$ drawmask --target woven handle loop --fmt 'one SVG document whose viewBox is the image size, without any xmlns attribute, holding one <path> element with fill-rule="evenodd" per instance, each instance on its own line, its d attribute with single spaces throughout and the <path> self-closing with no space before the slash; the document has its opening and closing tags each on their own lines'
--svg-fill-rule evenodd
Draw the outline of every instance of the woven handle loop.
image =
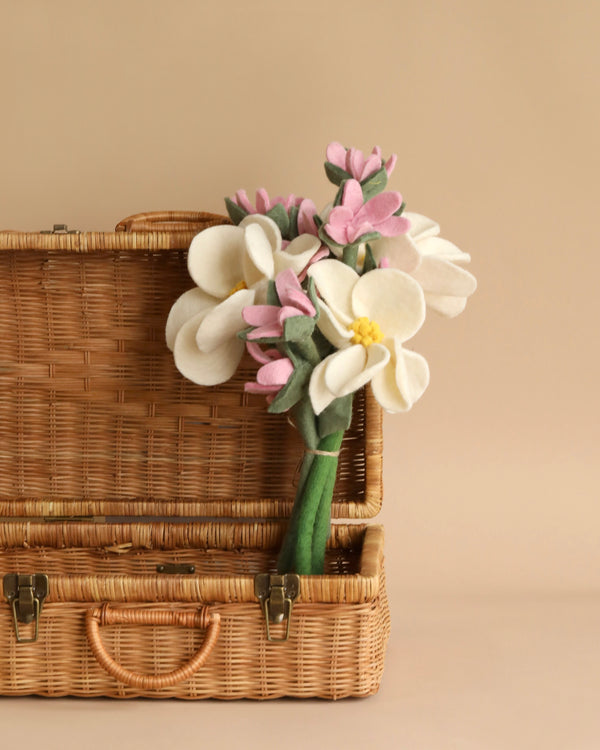
<svg viewBox="0 0 600 750">
<path fill-rule="evenodd" d="M 162 231 L 167 232 L 199 232 L 211 226 L 231 223 L 226 216 L 204 212 L 184 211 L 157 211 L 151 212 L 139 213 L 128 217 L 119 222 L 115 228 L 116 232 Z"/>
<path fill-rule="evenodd" d="M 220 615 L 204 607 L 199 610 L 187 611 L 140 609 L 112 609 L 107 603 L 99 607 L 89 609 L 86 614 L 86 632 L 89 645 L 96 659 L 106 672 L 119 681 L 135 688 L 156 690 L 174 685 L 189 679 L 203 666 L 215 645 L 220 631 Z M 206 633 L 202 646 L 187 663 L 170 672 L 157 675 L 144 675 L 127 669 L 118 663 L 107 653 L 100 635 L 100 626 L 114 624 L 151 625 L 164 625 L 206 629 Z"/>
</svg>

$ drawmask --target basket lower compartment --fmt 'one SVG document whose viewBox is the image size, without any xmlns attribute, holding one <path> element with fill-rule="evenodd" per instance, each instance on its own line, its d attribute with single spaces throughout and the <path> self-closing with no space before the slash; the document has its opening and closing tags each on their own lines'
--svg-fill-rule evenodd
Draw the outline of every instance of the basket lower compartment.
<svg viewBox="0 0 600 750">
<path fill-rule="evenodd" d="M 208 698 L 231 699 L 235 698 L 318 697 L 332 699 L 376 693 L 382 674 L 385 648 L 389 635 L 389 617 L 382 565 L 382 535 L 380 527 L 341 526 L 333 531 L 329 546 L 325 576 L 301 576 L 300 594 L 292 612 L 289 641 L 278 643 L 266 640 L 264 614 L 253 590 L 254 574 L 274 570 L 282 524 L 248 524 L 186 524 L 167 530 L 163 524 L 121 526 L 47 528 L 40 524 L 26 524 L 22 546 L 0 547 L 0 577 L 9 572 L 48 574 L 49 592 L 40 618 L 38 642 L 17 644 L 11 609 L 4 598 L 0 603 L 0 695 L 14 695 Z M 220 616 L 220 634 L 205 664 L 189 679 L 162 689 L 131 688 L 107 674 L 95 659 L 86 636 L 86 611 L 108 600 L 114 608 L 188 612 L 204 605 Z M 172 671 L 188 661 L 202 645 L 205 631 L 174 626 L 125 624 L 102 627 L 102 639 L 108 653 L 125 668 L 148 676 Z M 195 574 L 158 574 L 155 566 L 167 563 L 195 565 Z M 63 546 L 66 541 L 82 542 L 87 535 L 90 546 Z M 219 545 L 200 546 L 208 533 Z M 1 529 L 0 540 L 6 544 L 8 529 Z M 274 625 L 275 635 L 283 634 L 284 625 Z M 267 537 L 271 544 L 261 548 Z"/>
</svg>

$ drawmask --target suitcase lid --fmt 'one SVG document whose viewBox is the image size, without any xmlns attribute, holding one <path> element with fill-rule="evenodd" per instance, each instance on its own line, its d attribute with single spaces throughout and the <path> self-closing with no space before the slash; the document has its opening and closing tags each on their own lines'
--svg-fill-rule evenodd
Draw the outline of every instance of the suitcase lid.
<svg viewBox="0 0 600 750">
<path fill-rule="evenodd" d="M 225 217 L 205 213 L 163 212 L 137 215 L 120 222 L 115 232 L 70 233 L 62 224 L 51 233 L 0 232 L 0 516 L 55 519 L 118 516 L 232 518 L 276 518 L 290 515 L 303 448 L 302 438 L 285 415 L 268 414 L 264 397 L 244 392 L 244 382 L 254 380 L 257 364 L 246 354 L 233 379 L 216 387 L 201 387 L 185 379 L 177 370 L 164 340 L 165 323 L 173 302 L 193 285 L 186 268 L 186 250 L 195 234 L 208 226 L 228 222 Z M 332 510 L 333 518 L 371 518 L 380 510 L 382 493 L 382 412 L 368 390 L 356 394 L 353 421 L 342 444 Z"/>
</svg>

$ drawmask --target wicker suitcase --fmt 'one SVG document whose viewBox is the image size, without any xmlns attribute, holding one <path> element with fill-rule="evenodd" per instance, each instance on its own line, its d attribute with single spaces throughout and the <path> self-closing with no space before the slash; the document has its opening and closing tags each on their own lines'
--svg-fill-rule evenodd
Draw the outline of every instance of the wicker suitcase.
<svg viewBox="0 0 600 750">
<path fill-rule="evenodd" d="M 186 250 L 193 236 L 206 226 L 227 220 L 211 214 L 171 213 L 132 216 L 111 233 L 74 233 L 58 226 L 52 233 L 0 232 L 0 577 L 4 583 L 0 606 L 0 695 L 13 695 L 214 698 L 341 697 L 370 695 L 378 690 L 390 626 L 383 570 L 383 529 L 376 525 L 333 523 L 324 576 L 278 576 L 275 572 L 276 555 L 291 508 L 302 441 L 285 417 L 268 414 L 262 397 L 244 393 L 243 384 L 256 368 L 249 358 L 231 381 L 218 387 L 200 388 L 180 376 L 164 343 L 164 326 L 171 304 L 190 285 L 185 266 Z M 376 515 L 381 503 L 381 410 L 368 393 L 357 394 L 352 425 L 342 445 L 332 515 L 335 519 L 363 519 Z"/>
</svg>

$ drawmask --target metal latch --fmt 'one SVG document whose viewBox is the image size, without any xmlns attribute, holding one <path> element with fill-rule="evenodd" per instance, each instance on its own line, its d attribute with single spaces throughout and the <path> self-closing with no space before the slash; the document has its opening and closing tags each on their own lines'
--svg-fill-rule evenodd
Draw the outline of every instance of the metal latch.
<svg viewBox="0 0 600 750">
<path fill-rule="evenodd" d="M 11 573 L 5 575 L 3 581 L 4 594 L 12 608 L 14 624 L 17 642 L 22 643 L 31 643 L 37 641 L 39 632 L 39 619 L 42 609 L 43 602 L 48 593 L 48 577 L 44 574 L 23 575 Z M 21 637 L 19 623 L 29 624 L 35 622 L 34 636 L 30 638 Z"/>
<path fill-rule="evenodd" d="M 39 233 L 44 234 L 81 234 L 80 230 L 69 230 L 67 224 L 54 224 L 52 230 L 43 230 Z"/>
<path fill-rule="evenodd" d="M 195 574 L 195 565 L 172 563 L 165 563 L 163 564 L 157 564 L 156 569 L 157 573 L 168 574 Z"/>
<path fill-rule="evenodd" d="M 256 574 L 255 579 L 255 596 L 260 600 L 265 618 L 266 624 L 267 640 L 275 642 L 283 642 L 288 640 L 290 632 L 290 626 L 293 603 L 299 594 L 300 586 L 300 580 L 298 574 Z M 270 624 L 286 621 L 285 637 L 276 638 L 271 635 Z"/>
</svg>

